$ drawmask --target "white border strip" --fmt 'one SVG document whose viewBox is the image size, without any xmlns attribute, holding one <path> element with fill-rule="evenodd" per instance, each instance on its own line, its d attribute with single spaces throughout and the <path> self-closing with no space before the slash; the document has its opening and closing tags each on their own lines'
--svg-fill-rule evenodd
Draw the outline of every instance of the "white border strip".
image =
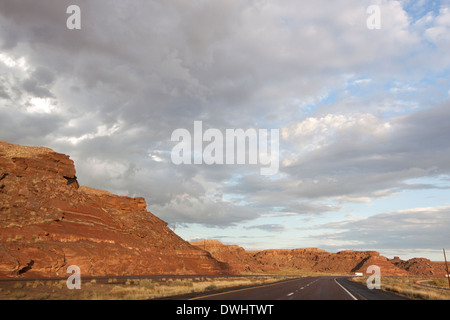
<svg viewBox="0 0 450 320">
<path fill-rule="evenodd" d="M 350 297 L 354 300 L 358 300 L 355 296 L 351 294 L 348 290 L 337 281 L 335 277 L 334 280 L 349 296 L 350 294 Z"/>
</svg>

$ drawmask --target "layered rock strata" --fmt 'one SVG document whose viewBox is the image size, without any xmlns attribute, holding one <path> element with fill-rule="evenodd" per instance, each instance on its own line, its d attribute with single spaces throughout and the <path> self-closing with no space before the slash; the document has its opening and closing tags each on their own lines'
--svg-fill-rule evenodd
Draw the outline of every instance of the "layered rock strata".
<svg viewBox="0 0 450 320">
<path fill-rule="evenodd" d="M 105 191 L 79 186 L 73 161 L 66 155 L 55 152 L 47 148 L 20 146 L 0 141 L 0 276 L 66 276 L 66 270 L 69 265 L 78 265 L 85 276 L 122 275 L 179 274 L 222 274 L 231 272 L 227 263 L 218 262 L 207 252 L 191 245 L 179 237 L 168 228 L 166 223 L 147 210 L 145 199 L 140 197 L 134 198 L 118 196 Z"/>
</svg>

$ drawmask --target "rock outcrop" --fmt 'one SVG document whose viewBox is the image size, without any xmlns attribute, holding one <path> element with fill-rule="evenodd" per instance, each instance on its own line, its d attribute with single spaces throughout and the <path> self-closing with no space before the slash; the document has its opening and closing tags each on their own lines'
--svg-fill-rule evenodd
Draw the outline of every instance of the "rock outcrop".
<svg viewBox="0 0 450 320">
<path fill-rule="evenodd" d="M 413 258 L 405 261 L 393 258 L 390 262 L 399 268 L 403 269 L 407 271 L 408 275 L 415 276 L 442 276 L 446 274 L 445 262 L 432 261 L 428 259 L 424 258 Z"/>
<path fill-rule="evenodd" d="M 280 270 L 279 269 L 270 265 L 263 264 L 256 260 L 253 254 L 247 251 L 243 248 L 236 245 L 226 245 L 216 240 L 198 240 L 200 241 L 190 242 L 190 243 L 210 253 L 213 257 L 219 261 L 229 264 L 233 272 L 242 274 L 249 273 L 272 273 Z"/>
<path fill-rule="evenodd" d="M 6 277 L 24 275 L 28 277 L 41 276 L 66 276 L 66 270 L 69 265 L 78 265 L 83 276 L 117 275 L 176 274 L 223 274 L 231 272 L 229 266 L 216 260 L 207 252 L 191 245 L 179 237 L 168 228 L 166 223 L 147 210 L 145 198 L 133 198 L 114 195 L 108 192 L 79 186 L 73 161 L 66 155 L 55 152 L 47 148 L 20 146 L 0 141 L 0 276 Z"/>
<path fill-rule="evenodd" d="M 215 240 L 203 240 L 190 243 L 211 253 L 213 257 L 220 261 L 228 263 L 234 272 L 239 273 L 307 273 L 338 274 L 345 274 L 352 275 L 356 273 L 367 275 L 368 266 L 375 265 L 380 267 L 382 276 L 445 276 L 445 269 L 443 262 L 433 262 L 427 259 L 416 258 L 405 261 L 398 258 L 391 260 L 374 251 L 360 251 L 346 250 L 335 253 L 331 253 L 321 249 L 314 248 L 292 249 L 272 249 L 257 251 L 247 251 L 237 245 L 227 245 Z"/>
</svg>

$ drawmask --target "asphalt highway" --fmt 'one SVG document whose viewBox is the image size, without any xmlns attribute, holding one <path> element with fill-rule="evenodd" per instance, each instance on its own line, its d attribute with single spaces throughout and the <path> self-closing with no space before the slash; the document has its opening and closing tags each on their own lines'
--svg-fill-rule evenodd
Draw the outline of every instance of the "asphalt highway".
<svg viewBox="0 0 450 320">
<path fill-rule="evenodd" d="M 408 299 L 394 294 L 375 289 L 369 290 L 366 285 L 351 281 L 344 277 L 316 276 L 318 277 L 308 277 L 285 280 L 268 284 L 256 286 L 218 290 L 207 293 L 193 293 L 179 296 L 160 298 L 163 300 L 408 300 Z M 152 279 L 156 281 L 164 278 L 179 279 L 186 279 L 194 277 L 205 277 L 212 278 L 225 276 L 193 276 L 154 275 L 150 276 L 120 276 L 114 277 L 118 283 L 124 283 L 128 279 Z M 110 276 L 103 277 L 82 277 L 83 281 L 88 281 L 94 279 L 101 283 L 107 283 Z M 16 281 L 25 281 L 42 280 L 43 278 L 12 278 L 10 279 L 0 279 L 1 282 Z M 46 280 L 66 280 L 66 278 L 44 278 Z"/>
<path fill-rule="evenodd" d="M 306 277 L 304 278 L 290 280 L 248 288 L 237 289 L 207 294 L 203 294 L 189 298 L 189 300 L 408 300 L 394 294 L 375 289 L 370 290 L 365 285 L 353 282 L 343 277 Z"/>
</svg>

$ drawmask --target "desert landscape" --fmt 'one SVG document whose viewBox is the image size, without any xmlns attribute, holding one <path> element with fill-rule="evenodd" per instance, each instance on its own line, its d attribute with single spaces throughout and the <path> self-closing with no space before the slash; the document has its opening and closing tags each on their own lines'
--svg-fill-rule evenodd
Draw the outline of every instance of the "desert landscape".
<svg viewBox="0 0 450 320">
<path fill-rule="evenodd" d="M 60 154 L 48 148 L 23 146 L 0 141 L 0 277 L 4 279 L 46 279 L 67 277 L 66 268 L 73 264 L 80 268 L 82 277 L 105 277 L 167 275 L 237 276 L 242 275 L 309 275 L 314 274 L 353 275 L 357 273 L 365 274 L 369 265 L 380 266 L 383 276 L 416 277 L 444 277 L 446 273 L 444 262 L 415 258 L 404 261 L 397 257 L 389 259 L 374 251 L 344 251 L 332 253 L 316 248 L 247 250 L 237 245 L 228 245 L 215 240 L 185 241 L 170 229 L 167 224 L 148 210 L 145 199 L 120 196 L 80 185 L 76 177 L 75 165 L 68 155 Z"/>
</svg>

